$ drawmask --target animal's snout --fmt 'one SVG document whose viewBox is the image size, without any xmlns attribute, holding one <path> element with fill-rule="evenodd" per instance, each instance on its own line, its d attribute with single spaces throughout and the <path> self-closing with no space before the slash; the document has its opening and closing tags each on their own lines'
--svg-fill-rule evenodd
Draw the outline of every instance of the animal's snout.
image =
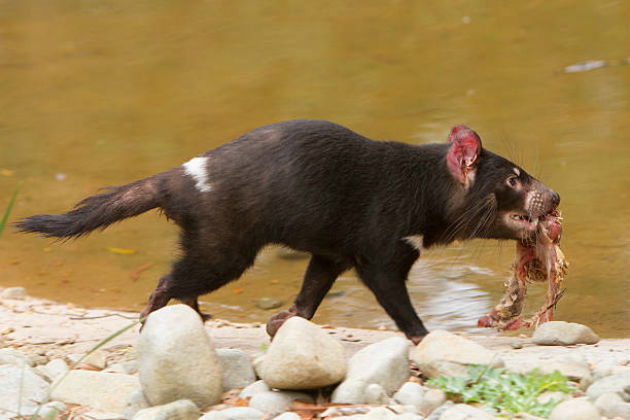
<svg viewBox="0 0 630 420">
<path fill-rule="evenodd" d="M 560 203 L 560 196 L 557 192 L 553 191 L 551 191 L 551 198 L 552 208 L 555 210 L 558 206 Z"/>
</svg>

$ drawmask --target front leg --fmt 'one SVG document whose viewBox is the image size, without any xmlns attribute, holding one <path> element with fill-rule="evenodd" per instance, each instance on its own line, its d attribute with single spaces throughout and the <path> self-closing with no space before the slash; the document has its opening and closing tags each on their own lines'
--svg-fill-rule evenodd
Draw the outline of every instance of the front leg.
<svg viewBox="0 0 630 420">
<path fill-rule="evenodd" d="M 360 258 L 356 268 L 361 279 L 374 294 L 377 300 L 400 329 L 414 344 L 418 344 L 428 333 L 412 304 L 405 284 L 410 268 L 419 256 L 418 251 L 405 243 L 400 243 L 389 256 L 380 255 L 372 258 Z"/>
</svg>

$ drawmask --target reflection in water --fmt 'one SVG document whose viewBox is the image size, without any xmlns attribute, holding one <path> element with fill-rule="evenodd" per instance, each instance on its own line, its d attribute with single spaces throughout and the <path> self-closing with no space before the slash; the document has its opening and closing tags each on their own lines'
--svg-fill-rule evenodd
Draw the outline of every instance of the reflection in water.
<svg viewBox="0 0 630 420">
<path fill-rule="evenodd" d="M 262 124 L 294 118 L 322 118 L 339 122 L 369 136 L 418 143 L 445 141 L 451 125 L 468 124 L 481 134 L 485 146 L 518 162 L 561 194 L 565 225 L 563 247 L 571 266 L 557 317 L 590 325 L 603 336 L 630 336 L 630 242 L 630 194 L 626 182 L 630 161 L 630 65 L 613 65 L 586 72 L 564 73 L 566 66 L 596 60 L 617 60 L 627 56 L 629 2 L 572 1 L 478 2 L 467 0 L 454 7 L 448 2 L 384 2 L 367 0 L 352 9 L 343 2 L 302 2 L 297 8 L 280 2 L 152 1 L 25 0 L 0 3 L 0 210 L 17 185 L 22 186 L 14 218 L 42 212 L 60 212 L 104 185 L 122 184 L 165 170 Z M 6 232 L 0 240 L 0 286 L 25 285 L 32 294 L 86 305 L 138 309 L 177 253 L 175 228 L 152 212 L 86 238 L 61 245 Z M 413 271 L 409 284 L 415 304 L 430 326 L 467 329 L 499 299 L 514 254 L 513 245 L 488 241 L 429 251 Z M 263 322 L 271 313 L 255 308 L 256 298 L 269 295 L 283 299 L 287 307 L 298 288 L 306 261 L 278 259 L 271 251 L 242 279 L 203 299 L 217 316 Z M 333 289 L 346 295 L 325 300 L 316 320 L 352 326 L 393 325 L 368 292 L 350 272 Z M 527 299 L 536 306 L 544 296 L 544 286 L 529 289 Z M 135 255 L 117 255 L 106 250 L 113 247 L 135 249 Z M 153 264 L 137 277 L 130 275 L 148 264 Z"/>
<path fill-rule="evenodd" d="M 415 265 L 410 275 L 408 287 L 412 296 L 420 296 L 420 301 L 416 303 L 420 316 L 426 318 L 427 329 L 467 330 L 471 332 L 480 332 L 475 326 L 480 314 L 492 307 L 488 294 L 482 290 L 474 282 L 476 278 L 495 278 L 494 273 L 490 270 L 474 266 L 463 265 L 455 259 L 446 259 L 432 260 L 424 259 Z"/>
</svg>

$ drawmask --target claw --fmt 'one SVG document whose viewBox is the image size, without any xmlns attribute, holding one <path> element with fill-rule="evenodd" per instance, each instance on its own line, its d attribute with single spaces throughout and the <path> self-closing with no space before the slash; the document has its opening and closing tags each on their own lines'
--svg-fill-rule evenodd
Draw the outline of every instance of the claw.
<svg viewBox="0 0 630 420">
<path fill-rule="evenodd" d="M 281 326 L 290 318 L 297 315 L 297 314 L 288 310 L 284 310 L 272 316 L 269 320 L 266 326 L 266 330 L 271 339 L 273 338 Z"/>
</svg>

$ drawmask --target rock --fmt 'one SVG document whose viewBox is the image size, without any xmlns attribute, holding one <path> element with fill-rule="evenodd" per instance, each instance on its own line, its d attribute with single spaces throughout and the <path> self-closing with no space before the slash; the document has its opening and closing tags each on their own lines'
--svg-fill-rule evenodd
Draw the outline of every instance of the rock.
<svg viewBox="0 0 630 420">
<path fill-rule="evenodd" d="M 229 390 L 235 388 L 242 388 L 256 381 L 256 375 L 252 363 L 248 354 L 242 350 L 234 349 L 217 349 L 216 352 L 220 362 L 223 375 L 223 390 Z"/>
<path fill-rule="evenodd" d="M 301 417 L 297 414 L 293 412 L 286 412 L 272 419 L 273 420 L 301 420 Z"/>
<path fill-rule="evenodd" d="M 426 419 L 422 416 L 416 413 L 404 413 L 396 416 L 396 420 L 423 420 Z"/>
<path fill-rule="evenodd" d="M 426 420 L 439 420 L 442 414 L 449 409 L 455 405 L 452 401 L 447 401 L 441 405 L 434 410 L 427 418 Z"/>
<path fill-rule="evenodd" d="M 348 365 L 348 372 L 345 380 L 334 391 L 330 401 L 337 403 L 347 403 L 358 404 L 365 403 L 365 388 L 371 384 L 377 384 L 383 388 L 386 394 L 391 394 L 403 384 L 409 377 L 409 364 L 408 360 L 409 342 L 401 337 L 394 337 L 372 344 L 362 349 L 352 356 Z"/>
<path fill-rule="evenodd" d="M 35 411 L 40 403 L 44 402 L 47 397 L 49 390 L 49 384 L 35 372 L 29 365 L 16 366 L 8 365 L 0 365 L 0 409 L 10 411 L 24 415 L 32 415 Z"/>
<path fill-rule="evenodd" d="M 26 289 L 23 287 L 10 287 L 5 289 L 4 289 L 0 295 L 0 298 L 4 299 L 23 300 L 27 297 Z"/>
<path fill-rule="evenodd" d="M 367 406 L 349 405 L 333 406 L 328 408 L 324 411 L 318 416 L 320 418 L 335 417 L 341 417 L 346 418 L 350 416 L 367 414 L 369 410 Z"/>
<path fill-rule="evenodd" d="M 0 365 L 10 365 L 20 367 L 24 365 L 31 367 L 35 365 L 29 356 L 13 349 L 8 348 L 0 349 Z"/>
<path fill-rule="evenodd" d="M 82 414 L 82 418 L 93 420 L 125 420 L 125 418 L 122 414 L 106 412 L 99 410 L 91 410 Z"/>
<path fill-rule="evenodd" d="M 541 345 L 560 345 L 562 346 L 580 344 L 594 344 L 599 341 L 599 337 L 588 327 L 584 325 L 576 323 L 570 323 L 563 321 L 551 321 L 542 324 L 536 329 L 532 337 L 532 341 L 536 344 Z"/>
<path fill-rule="evenodd" d="M 618 393 L 611 392 L 600 395 L 595 402 L 595 406 L 603 416 L 610 418 L 615 418 L 630 419 L 630 403 L 624 401 Z"/>
<path fill-rule="evenodd" d="M 278 308 L 282 306 L 284 302 L 279 299 L 271 297 L 264 297 L 259 299 L 256 302 L 256 306 L 261 309 L 266 310 L 268 310 Z"/>
<path fill-rule="evenodd" d="M 30 356 L 31 360 L 32 361 L 34 366 L 44 365 L 49 362 L 50 359 L 46 356 L 44 355 L 37 354 Z"/>
<path fill-rule="evenodd" d="M 247 386 L 240 392 L 239 397 L 241 399 L 249 398 L 260 392 L 271 391 L 271 389 L 264 381 L 260 380 Z"/>
<path fill-rule="evenodd" d="M 365 420 L 393 420 L 397 418 L 397 415 L 390 410 L 384 407 L 374 407 L 364 416 Z M 371 384 L 374 385 L 376 384 Z"/>
<path fill-rule="evenodd" d="M 440 415 L 439 420 L 494 420 L 498 418 L 489 413 L 483 410 L 469 405 L 463 404 L 456 404 L 446 410 Z M 567 420 L 570 418 L 565 418 Z"/>
<path fill-rule="evenodd" d="M 182 399 L 163 405 L 156 406 L 140 410 L 136 414 L 133 418 L 133 420 L 196 420 L 200 417 L 200 412 L 197 406 L 190 400 Z"/>
<path fill-rule="evenodd" d="M 342 416 L 335 419 L 336 420 L 367 420 L 366 414 L 358 414 L 356 415 L 352 415 Z"/>
<path fill-rule="evenodd" d="M 624 366 L 611 362 L 603 362 L 601 363 L 597 363 L 593 368 L 593 372 L 592 376 L 593 382 L 597 381 L 600 379 L 604 378 L 604 377 L 626 372 L 630 375 L 630 366 Z"/>
<path fill-rule="evenodd" d="M 454 377 L 468 375 L 467 365 L 472 364 L 484 364 L 495 368 L 504 366 L 504 362 L 496 352 L 491 351 L 472 341 L 460 336 L 455 335 L 446 331 L 437 330 L 428 334 L 411 352 L 411 358 L 417 365 L 423 374 L 431 378 L 442 376 Z"/>
<path fill-rule="evenodd" d="M 313 398 L 307 394 L 294 392 L 278 391 L 268 391 L 256 393 L 249 402 L 249 406 L 269 415 L 276 415 L 287 411 L 295 400 L 306 402 L 314 402 Z"/>
<path fill-rule="evenodd" d="M 619 394 L 622 399 L 627 402 L 630 402 L 630 372 L 623 372 L 603 378 L 595 382 L 587 389 L 586 393 L 588 398 L 593 401 L 600 397 L 601 395 L 612 392 Z"/>
<path fill-rule="evenodd" d="M 199 420 L 226 420 L 226 418 L 221 415 L 221 410 L 213 410 L 208 412 L 198 419 Z"/>
<path fill-rule="evenodd" d="M 265 383 L 274 388 L 299 390 L 304 389 L 312 389 L 334 384 L 339 382 L 345 377 L 347 368 L 342 344 L 314 324 L 301 317 L 295 316 L 287 320 L 280 328 L 274 338 L 257 372 L 259 376 Z"/>
<path fill-rule="evenodd" d="M 38 372 L 42 373 L 45 377 L 47 379 L 52 382 L 63 375 L 68 372 L 69 368 L 65 361 L 59 358 L 55 358 L 50 361 L 45 365 L 39 366 L 37 368 Z"/>
<path fill-rule="evenodd" d="M 567 355 L 553 359 L 537 359 L 530 363 L 521 361 L 515 366 L 507 366 L 510 370 L 525 374 L 527 374 L 535 370 L 545 374 L 552 373 L 557 370 L 570 380 L 579 383 L 581 389 L 585 389 L 592 383 L 592 376 L 589 364 L 585 358 L 579 354 L 569 354 Z"/>
<path fill-rule="evenodd" d="M 125 408 L 122 413 L 126 419 L 130 419 L 134 417 L 136 413 L 143 409 L 150 408 L 149 403 L 147 402 L 141 389 L 138 389 L 130 394 Z"/>
<path fill-rule="evenodd" d="M 84 354 L 78 353 L 70 353 L 65 356 L 69 363 L 71 367 L 78 363 L 80 359 L 81 360 L 83 358 Z"/>
<path fill-rule="evenodd" d="M 385 390 L 382 386 L 378 384 L 373 383 L 367 385 L 364 390 L 365 400 L 366 404 L 377 404 L 384 405 L 392 403 L 392 401 L 389 397 Z"/>
<path fill-rule="evenodd" d="M 548 420 L 600 420 L 600 416 L 596 407 L 591 403 L 585 399 L 579 398 L 574 399 L 570 399 L 559 404 L 554 408 Z"/>
<path fill-rule="evenodd" d="M 528 413 L 519 413 L 515 419 L 520 420 L 544 420 L 546 419 L 536 416 L 532 415 Z"/>
<path fill-rule="evenodd" d="M 366 396 L 365 392 L 366 388 L 369 384 L 367 382 L 360 380 L 344 380 L 343 385 L 338 386 L 334 391 L 331 397 L 331 403 L 354 404 L 362 404 L 366 403 Z"/>
<path fill-rule="evenodd" d="M 570 398 L 569 394 L 559 391 L 546 391 L 541 394 L 536 398 L 539 403 L 546 404 L 550 402 L 550 401 L 554 401 L 555 404 L 566 400 Z"/>
<path fill-rule="evenodd" d="M 128 398 L 135 391 L 139 390 L 140 386 L 137 377 L 127 375 L 81 370 L 73 370 L 61 380 L 51 394 L 51 399 L 69 403 L 89 406 L 95 409 L 110 412 L 122 413 L 125 409 Z"/>
<path fill-rule="evenodd" d="M 423 401 L 425 392 L 428 390 L 417 383 L 413 382 L 406 382 L 400 388 L 393 396 L 394 400 L 401 404 L 412 405 L 419 411 Z"/>
<path fill-rule="evenodd" d="M 218 411 L 211 411 L 203 416 L 198 420 L 260 420 L 265 414 L 259 410 L 249 407 L 234 407 Z"/>
<path fill-rule="evenodd" d="M 188 306 L 180 304 L 168 306 L 151 313 L 148 317 L 140 336 L 138 348 L 139 378 L 146 399 L 152 405 L 160 405 L 182 399 L 190 399 L 199 407 L 205 407 L 221 401 L 222 385 L 222 374 L 218 356 L 198 314 Z"/>
<path fill-rule="evenodd" d="M 446 394 L 442 390 L 436 389 L 430 389 L 425 392 L 421 403 L 417 410 L 421 413 L 426 416 L 433 412 L 439 407 L 443 405 L 446 401 Z"/>
<path fill-rule="evenodd" d="M 138 364 L 137 360 L 129 360 L 122 362 L 113 364 L 109 366 L 105 369 L 105 372 L 112 373 L 119 373 L 132 375 L 138 373 Z"/>
<path fill-rule="evenodd" d="M 265 414 L 261 411 L 257 409 L 250 407 L 233 407 L 221 411 L 222 416 L 227 420 L 258 420 L 264 417 Z"/>
<path fill-rule="evenodd" d="M 58 401 L 53 401 L 45 404 L 40 407 L 38 414 L 38 418 L 41 420 L 54 420 L 58 418 L 63 412 L 67 410 L 67 406 L 63 403 Z"/>
<path fill-rule="evenodd" d="M 101 370 L 105 368 L 107 364 L 107 358 L 108 354 L 101 349 L 97 349 L 86 356 L 80 363 L 82 365 L 86 365 L 96 369 Z"/>
</svg>

